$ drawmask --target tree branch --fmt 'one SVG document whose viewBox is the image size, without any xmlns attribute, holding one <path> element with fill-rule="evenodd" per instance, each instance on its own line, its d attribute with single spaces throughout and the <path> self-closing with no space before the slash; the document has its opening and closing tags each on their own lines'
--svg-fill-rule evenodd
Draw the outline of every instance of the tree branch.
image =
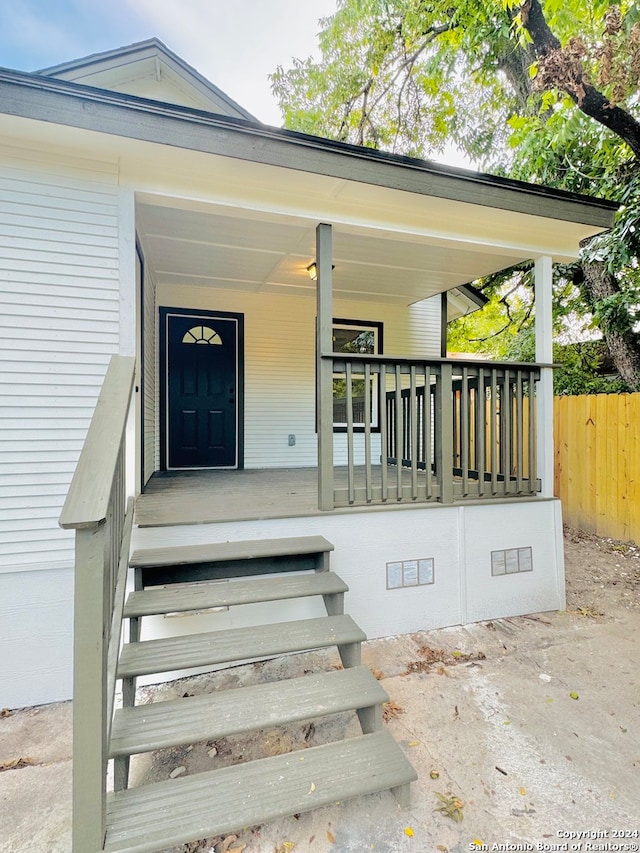
<svg viewBox="0 0 640 853">
<path fill-rule="evenodd" d="M 593 86 L 585 74 L 580 59 L 562 48 L 559 40 L 551 30 L 546 20 L 539 0 L 525 0 L 520 7 L 522 24 L 531 37 L 534 51 L 540 62 L 539 76 L 545 88 L 555 87 L 565 91 L 583 113 L 609 129 L 624 141 L 631 149 L 636 157 L 640 159 L 640 123 L 627 111 L 611 103 L 605 95 Z"/>
</svg>

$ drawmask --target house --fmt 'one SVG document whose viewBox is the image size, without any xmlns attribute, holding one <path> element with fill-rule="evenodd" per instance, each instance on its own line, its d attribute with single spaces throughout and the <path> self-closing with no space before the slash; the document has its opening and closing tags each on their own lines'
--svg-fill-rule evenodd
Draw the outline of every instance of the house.
<svg viewBox="0 0 640 853">
<path fill-rule="evenodd" d="M 264 126 L 155 39 L 35 73 L 0 70 L 2 408 L 1 637 L 3 669 L 1 705 L 13 707 L 68 698 L 72 690 L 71 661 L 74 539 L 92 526 L 91 502 L 110 487 L 99 449 L 117 454 L 119 495 L 125 478 L 137 498 L 132 547 L 144 553 L 245 543 L 312 539 L 349 588 L 345 605 L 369 638 L 563 607 L 564 587 L 560 505 L 553 495 L 551 264 L 575 259 L 580 240 L 611 226 L 615 207 L 611 203 Z M 479 306 L 472 281 L 531 258 L 535 261 L 536 364 L 480 362 L 443 358 L 447 319 Z M 182 620 L 178 631 L 197 632 L 319 617 L 318 604 L 308 598 L 205 613 Z M 81 489 L 58 521 L 111 356 L 116 356 L 103 398 Z M 150 618 L 146 638 L 175 634 L 175 620 Z M 156 568 L 155 583 L 176 581 L 176 570 Z M 120 548 L 121 524 L 113 521 L 111 550 Z M 119 506 L 107 519 L 124 517 Z"/>
</svg>

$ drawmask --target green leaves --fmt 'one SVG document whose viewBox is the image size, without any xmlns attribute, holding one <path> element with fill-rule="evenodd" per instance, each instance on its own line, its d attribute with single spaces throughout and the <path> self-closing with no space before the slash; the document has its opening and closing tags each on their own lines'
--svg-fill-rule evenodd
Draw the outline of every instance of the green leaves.
<svg viewBox="0 0 640 853">
<path fill-rule="evenodd" d="M 366 0 L 339 0 L 336 13 L 321 22 L 319 61 L 295 59 L 289 69 L 279 68 L 270 79 L 288 128 L 426 158 L 452 144 L 486 171 L 576 192 L 619 200 L 622 206 L 613 232 L 594 239 L 583 251 L 584 262 L 602 264 L 615 276 L 620 294 L 586 304 L 575 287 L 569 299 L 565 280 L 557 279 L 556 315 L 559 332 L 582 330 L 593 320 L 604 329 L 631 329 L 638 320 L 638 290 L 640 278 L 640 164 L 623 138 L 581 110 L 537 49 L 520 13 L 521 0 Z M 640 71 L 640 4 L 626 0 L 617 5 L 607 0 L 531 0 L 542 12 L 551 31 L 575 66 L 626 112 L 628 126 L 637 126 Z M 453 326 L 451 344 L 464 351 L 489 350 L 497 357 L 509 352 L 530 325 L 531 295 L 525 276 L 516 288 L 504 277 L 480 284 L 493 294 L 491 305 Z"/>
</svg>

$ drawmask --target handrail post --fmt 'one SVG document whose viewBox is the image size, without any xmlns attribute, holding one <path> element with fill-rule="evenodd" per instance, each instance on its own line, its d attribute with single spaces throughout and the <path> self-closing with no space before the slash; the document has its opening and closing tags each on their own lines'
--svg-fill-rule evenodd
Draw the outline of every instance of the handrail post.
<svg viewBox="0 0 640 853">
<path fill-rule="evenodd" d="M 74 853 L 102 850 L 104 844 L 106 811 L 107 722 L 106 718 L 107 708 L 105 688 L 108 614 L 105 564 L 107 558 L 106 525 L 103 521 L 95 525 L 76 530 L 76 541 L 74 638 L 73 749 L 73 812 L 72 846 Z M 98 625 L 103 626 L 102 631 L 95 630 Z"/>
<path fill-rule="evenodd" d="M 332 233 L 330 225 L 322 223 L 316 228 L 317 304 L 316 357 L 316 396 L 318 459 L 318 505 L 320 510 L 332 510 L 334 506 L 333 433 L 333 360 L 322 357 L 333 353 L 332 273 Z"/>
<path fill-rule="evenodd" d="M 453 503 L 453 396 L 452 364 L 442 363 L 440 369 L 440 373 L 436 389 L 436 404 L 435 419 L 440 436 L 437 445 L 437 453 L 436 464 L 441 490 L 440 502 L 446 504 Z"/>
</svg>

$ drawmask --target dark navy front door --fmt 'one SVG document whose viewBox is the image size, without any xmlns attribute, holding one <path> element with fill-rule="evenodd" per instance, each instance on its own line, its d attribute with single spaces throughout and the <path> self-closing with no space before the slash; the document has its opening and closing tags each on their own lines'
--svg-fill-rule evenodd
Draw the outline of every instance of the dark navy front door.
<svg viewBox="0 0 640 853">
<path fill-rule="evenodd" d="M 166 312 L 166 412 L 167 468 L 238 467 L 238 321 L 232 318 L 178 313 Z"/>
</svg>

